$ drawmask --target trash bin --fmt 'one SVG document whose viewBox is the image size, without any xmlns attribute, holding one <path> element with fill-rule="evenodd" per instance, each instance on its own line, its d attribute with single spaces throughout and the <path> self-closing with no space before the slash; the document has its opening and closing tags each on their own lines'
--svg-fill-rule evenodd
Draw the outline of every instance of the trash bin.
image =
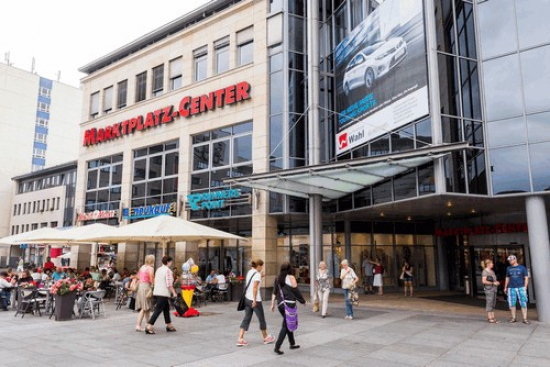
<svg viewBox="0 0 550 367">
<path fill-rule="evenodd" d="M 471 290 L 470 277 L 468 276 L 464 276 L 464 286 L 466 296 L 471 294 Z"/>
</svg>

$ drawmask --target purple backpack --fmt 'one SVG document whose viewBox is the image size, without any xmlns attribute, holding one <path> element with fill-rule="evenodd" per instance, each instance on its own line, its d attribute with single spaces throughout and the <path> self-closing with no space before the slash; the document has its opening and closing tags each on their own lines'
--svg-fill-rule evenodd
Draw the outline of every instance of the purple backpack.
<svg viewBox="0 0 550 367">
<path fill-rule="evenodd" d="M 298 310 L 296 302 L 294 306 L 294 307 L 288 305 L 285 301 L 283 293 L 281 288 L 279 285 L 279 289 L 282 301 L 284 305 L 285 313 L 285 319 L 287 328 L 289 332 L 293 332 L 297 330 L 298 326 Z"/>
</svg>

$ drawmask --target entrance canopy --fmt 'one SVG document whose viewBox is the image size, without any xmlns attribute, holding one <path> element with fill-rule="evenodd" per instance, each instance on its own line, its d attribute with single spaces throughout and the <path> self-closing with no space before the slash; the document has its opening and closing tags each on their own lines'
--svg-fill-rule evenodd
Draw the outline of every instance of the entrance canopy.
<svg viewBox="0 0 550 367">
<path fill-rule="evenodd" d="M 340 162 L 247 176 L 238 178 L 226 179 L 224 182 L 247 187 L 285 194 L 298 197 L 307 198 L 311 195 L 320 195 L 327 200 L 337 199 L 405 172 L 411 169 L 433 161 L 451 152 L 470 148 L 469 143 L 456 143 L 424 148 L 389 155 L 354 159 Z"/>
</svg>

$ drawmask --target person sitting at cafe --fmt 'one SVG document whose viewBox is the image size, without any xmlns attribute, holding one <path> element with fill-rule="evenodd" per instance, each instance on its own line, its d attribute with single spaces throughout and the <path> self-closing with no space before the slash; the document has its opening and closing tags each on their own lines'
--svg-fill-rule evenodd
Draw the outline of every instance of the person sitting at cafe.
<svg viewBox="0 0 550 367">
<path fill-rule="evenodd" d="M 42 274 L 41 279 L 42 282 L 46 282 L 52 279 L 52 270 L 50 269 L 45 269 Z"/>
<path fill-rule="evenodd" d="M 95 281 L 99 281 L 101 280 L 101 276 L 99 272 L 98 271 L 97 267 L 93 266 L 91 266 L 90 269 L 90 274 L 93 280 L 94 279 Z"/>
<path fill-rule="evenodd" d="M 122 280 L 122 287 L 125 289 L 130 289 L 132 281 L 137 278 L 137 273 L 134 269 L 129 275 Z"/>
<path fill-rule="evenodd" d="M 42 275 L 38 268 L 36 268 L 36 267 L 32 269 L 32 273 L 31 275 L 34 281 L 36 282 L 40 282 L 42 277 Z"/>
<path fill-rule="evenodd" d="M 208 297 L 211 301 L 212 299 L 213 289 L 217 288 L 218 280 L 218 275 L 215 269 L 212 269 L 209 275 L 207 276 L 206 281 L 206 285 L 205 289 L 208 293 Z"/>
<path fill-rule="evenodd" d="M 30 271 L 25 269 L 17 281 L 17 285 L 20 286 L 26 286 L 32 284 L 32 283 L 34 280 L 30 273 Z"/>
<path fill-rule="evenodd" d="M 68 268 L 67 271 L 66 275 L 68 279 L 76 279 L 76 273 L 74 269 L 72 268 Z"/>
<path fill-rule="evenodd" d="M 46 261 L 43 266 L 44 270 L 47 269 L 51 269 L 53 271 L 55 268 L 55 264 L 52 262 L 50 257 L 48 257 L 47 256 Z"/>
<path fill-rule="evenodd" d="M 122 278 L 117 268 L 113 268 L 113 272 L 112 277 L 111 276 L 113 282 L 118 282 L 122 280 Z"/>
<path fill-rule="evenodd" d="M 52 275 L 52 279 L 55 281 L 57 281 L 61 279 L 65 279 L 67 275 L 66 274 L 61 267 L 57 267 L 55 271 L 54 271 Z"/>
<path fill-rule="evenodd" d="M 91 268 L 87 267 L 84 269 L 85 270 L 81 272 L 78 277 L 80 279 L 86 279 L 90 274 L 90 269 Z"/>
<path fill-rule="evenodd" d="M 131 276 L 131 272 L 127 269 L 129 268 L 124 267 L 123 270 L 122 275 L 121 273 L 121 278 L 123 279 L 127 278 Z"/>
<path fill-rule="evenodd" d="M 97 290 L 98 286 L 98 282 L 93 279 L 92 279 L 90 275 L 87 275 L 83 283 L 83 290 L 86 291 L 90 291 Z"/>
<path fill-rule="evenodd" d="M 8 311 L 8 303 L 11 297 L 11 289 L 12 289 L 14 285 L 14 281 L 8 281 L 8 273 L 5 271 L 1 272 L 0 273 L 0 290 L 1 310 L 4 311 Z"/>
</svg>

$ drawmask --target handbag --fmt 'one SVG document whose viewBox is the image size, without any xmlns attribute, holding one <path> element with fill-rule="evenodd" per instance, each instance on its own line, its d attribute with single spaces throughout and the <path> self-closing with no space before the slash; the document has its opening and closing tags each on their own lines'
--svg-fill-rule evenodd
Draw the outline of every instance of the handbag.
<svg viewBox="0 0 550 367">
<path fill-rule="evenodd" d="M 150 299 L 153 298 L 153 288 L 152 288 L 147 292 L 146 297 L 146 299 Z"/>
<path fill-rule="evenodd" d="M 298 310 L 296 302 L 294 306 L 294 307 L 288 305 L 285 301 L 283 293 L 281 288 L 279 285 L 279 290 L 281 297 L 282 302 L 284 306 L 285 313 L 285 318 L 286 326 L 289 332 L 293 332 L 297 330 L 298 326 Z"/>
<path fill-rule="evenodd" d="M 404 280 L 405 278 L 404 272 L 403 270 L 399 278 L 400 280 Z"/>
<path fill-rule="evenodd" d="M 253 278 L 255 275 L 256 274 L 252 275 L 245 287 L 242 294 L 241 295 L 239 302 L 237 306 L 237 311 L 243 311 L 245 308 L 245 302 L 246 296 L 245 298 L 246 292 Z"/>
<path fill-rule="evenodd" d="M 132 282 L 130 286 L 130 291 L 133 292 L 137 292 L 137 291 L 139 287 L 139 280 L 136 280 L 132 281 Z"/>
<path fill-rule="evenodd" d="M 350 288 L 349 297 L 350 300 L 353 305 L 358 305 L 359 301 L 359 295 L 357 289 L 357 288 L 355 285 Z"/>
<path fill-rule="evenodd" d="M 313 303 L 313 307 L 312 311 L 314 312 L 318 312 L 319 310 L 319 300 L 316 295 L 316 297 Z"/>
</svg>

